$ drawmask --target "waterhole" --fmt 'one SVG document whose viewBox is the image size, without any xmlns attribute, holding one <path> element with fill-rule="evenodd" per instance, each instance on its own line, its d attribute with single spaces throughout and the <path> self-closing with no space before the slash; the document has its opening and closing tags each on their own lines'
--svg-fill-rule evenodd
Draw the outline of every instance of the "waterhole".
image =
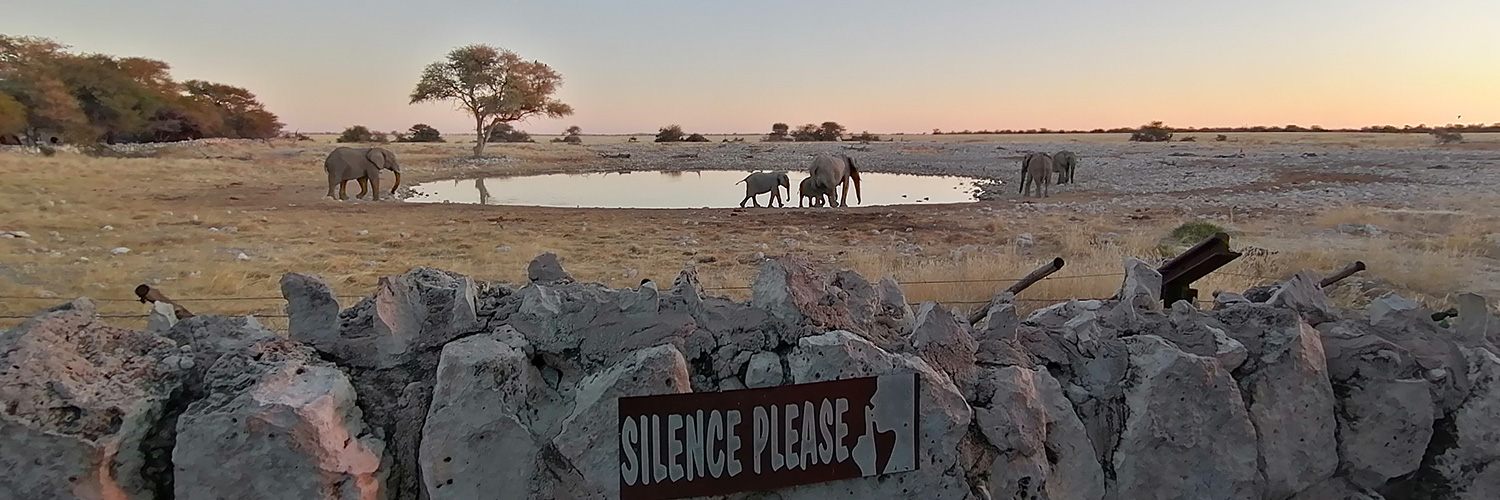
<svg viewBox="0 0 1500 500">
<path fill-rule="evenodd" d="M 736 184 L 751 172 L 745 171 L 636 171 L 627 173 L 558 174 L 435 181 L 413 186 L 414 195 L 407 202 L 505 205 L 581 208 L 713 208 L 737 207 L 745 194 L 744 184 Z M 855 192 L 849 193 L 848 202 L 854 206 L 975 202 L 980 179 L 954 176 L 935 176 L 877 173 L 861 173 L 862 202 L 856 202 Z M 798 185 L 805 173 L 789 172 L 791 197 L 786 200 L 786 189 L 780 190 L 787 206 L 797 207 Z M 770 192 L 756 196 L 762 206 L 769 204 Z M 753 206 L 749 200 L 745 207 Z"/>
</svg>

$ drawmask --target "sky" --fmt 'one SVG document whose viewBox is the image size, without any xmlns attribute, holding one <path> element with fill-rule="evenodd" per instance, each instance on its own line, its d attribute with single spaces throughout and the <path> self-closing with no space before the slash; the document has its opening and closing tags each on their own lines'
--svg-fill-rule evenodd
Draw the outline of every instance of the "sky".
<svg viewBox="0 0 1500 500">
<path fill-rule="evenodd" d="M 1082 129 L 1128 127 L 1159 119 L 1172 126 L 1317 125 L 1329 128 L 1387 124 L 1500 123 L 1500 3 L 1493 0 L 1267 0 L 1232 2 L 1205 0 L 941 0 L 709 1 L 697 2 L 637 1 L 385 0 L 133 1 L 53 0 L 11 3 L 2 9 L 0 34 L 50 37 L 79 51 L 152 58 L 170 63 L 175 78 L 213 80 L 250 89 L 292 130 L 326 133 L 360 123 L 376 130 L 402 130 L 423 122 L 447 133 L 472 133 L 472 120 L 447 103 L 409 105 L 409 96 L 423 68 L 463 44 L 489 44 L 547 64 L 564 76 L 558 98 L 576 110 L 563 119 L 532 118 L 518 127 L 539 134 L 556 133 L 573 124 L 592 134 L 652 132 L 670 123 L 700 133 L 764 133 L 777 121 L 796 125 L 834 120 L 854 132 L 889 133 L 1018 128 Z"/>
</svg>

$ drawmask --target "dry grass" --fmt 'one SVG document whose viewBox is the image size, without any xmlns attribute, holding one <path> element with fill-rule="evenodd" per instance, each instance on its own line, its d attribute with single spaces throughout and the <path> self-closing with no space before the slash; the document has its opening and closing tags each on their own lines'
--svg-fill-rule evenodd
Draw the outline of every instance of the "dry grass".
<svg viewBox="0 0 1500 500">
<path fill-rule="evenodd" d="M 104 314 L 142 314 L 144 306 L 132 300 L 131 290 L 139 283 L 156 283 L 173 298 L 277 297 L 283 272 L 321 274 L 341 295 L 366 295 L 380 278 L 423 265 L 448 269 L 486 279 L 522 281 L 528 260 L 545 250 L 558 253 L 574 276 L 622 288 L 648 277 L 664 284 L 691 261 L 709 287 L 744 287 L 758 268 L 741 260 L 751 253 L 803 255 L 835 267 L 852 268 L 873 279 L 890 275 L 904 283 L 910 301 L 936 300 L 967 308 L 1056 255 L 1068 261 L 1063 271 L 1023 292 L 1022 299 L 1110 296 L 1118 288 L 1123 257 L 1160 260 L 1159 239 L 1180 221 L 1135 221 L 1113 216 L 1081 221 L 1062 213 L 1013 220 L 984 215 L 971 206 L 950 207 L 857 208 L 846 212 L 754 210 L 731 216 L 724 210 L 596 210 L 322 201 L 321 160 L 333 144 L 320 142 L 237 143 L 165 150 L 160 158 L 113 159 L 64 154 L 49 158 L 0 152 L 0 230 L 24 230 L 33 238 L 0 240 L 0 296 L 57 297 L 43 300 L 5 300 L 0 316 L 23 315 L 75 295 L 117 300 L 102 304 Z M 1495 249 L 1485 235 L 1500 231 L 1491 200 L 1473 200 L 1469 207 L 1449 214 L 1340 207 L 1304 220 L 1249 221 L 1230 228 L 1235 247 L 1251 245 L 1280 251 L 1272 256 L 1243 258 L 1197 284 L 1204 299 L 1214 290 L 1240 290 L 1306 267 L 1329 273 L 1356 259 L 1369 263 L 1368 277 L 1436 306 L 1446 306 L 1450 292 L 1487 289 L 1490 278 L 1482 264 Z M 492 153 L 519 159 L 491 170 L 464 169 L 439 160 L 467 154 L 468 145 L 448 144 L 390 144 L 403 161 L 407 184 L 481 173 L 524 174 L 586 168 L 594 157 L 588 148 L 543 143 L 491 145 Z M 196 313 L 281 315 L 281 300 L 186 303 Z M 1330 231 L 1341 222 L 1373 223 L 1389 230 L 1378 238 L 1347 236 Z M 1036 246 L 1021 249 L 1011 243 L 1019 233 L 1034 233 Z M 901 255 L 903 244 L 922 245 L 921 258 Z M 142 326 L 143 319 L 121 318 L 121 326 Z M 128 255 L 110 256 L 114 247 L 129 247 Z M 1038 136 L 973 136 L 1035 140 Z M 744 298 L 745 290 L 721 290 L 724 294 Z M 1355 305 L 1361 298 L 1347 294 L 1340 298 Z M 642 148 L 681 147 L 639 143 Z M 210 231 L 232 225 L 237 231 Z M 266 318 L 273 327 L 285 320 Z"/>
</svg>

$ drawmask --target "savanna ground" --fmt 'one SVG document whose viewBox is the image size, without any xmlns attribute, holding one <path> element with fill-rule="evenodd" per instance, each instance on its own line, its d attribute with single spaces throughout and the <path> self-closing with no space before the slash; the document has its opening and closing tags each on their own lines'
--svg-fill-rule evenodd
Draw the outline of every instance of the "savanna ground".
<svg viewBox="0 0 1500 500">
<path fill-rule="evenodd" d="M 344 306 L 373 291 L 379 277 L 427 265 L 481 278 L 524 283 L 526 263 L 543 251 L 557 252 L 575 278 L 629 288 L 649 277 L 666 287 L 683 267 L 694 265 L 709 292 L 742 298 L 758 266 L 753 254 L 805 256 L 832 268 L 852 268 L 871 278 L 895 277 L 913 302 L 933 300 L 967 311 L 1055 255 L 1067 260 L 1065 269 L 1021 294 L 1029 309 L 1057 299 L 1107 297 L 1119 287 L 1122 257 L 1133 256 L 1157 263 L 1184 248 L 1167 236 L 1178 225 L 1202 218 L 1229 230 L 1232 248 L 1261 248 L 1197 283 L 1201 299 L 1218 290 L 1240 291 L 1306 268 L 1328 273 L 1359 259 L 1371 268 L 1335 288 L 1336 299 L 1351 306 L 1389 290 L 1446 309 L 1453 294 L 1474 290 L 1500 299 L 1500 211 L 1492 194 L 1500 184 L 1500 137 L 1474 136 L 1461 145 L 1435 146 L 1427 135 L 1324 133 L 1244 133 L 1225 143 L 1204 144 L 1215 134 L 1199 134 L 1197 145 L 1128 143 L 1123 135 L 896 135 L 884 164 L 869 169 L 901 168 L 899 153 L 920 150 L 936 159 L 961 145 L 994 150 L 1078 148 L 1086 151 L 1078 185 L 1057 187 L 1049 199 L 1002 199 L 963 204 L 856 207 L 845 209 L 578 209 L 326 200 L 322 159 L 335 146 L 327 135 L 309 141 L 204 141 L 162 147 L 146 158 L 96 158 L 63 151 L 52 157 L 0 151 L 0 231 L 24 231 L 31 236 L 0 241 L 0 326 L 76 295 L 102 299 L 100 311 L 120 326 L 143 326 L 146 306 L 134 301 L 133 287 L 151 283 L 175 299 L 247 298 L 183 302 L 196 314 L 255 314 L 272 327 L 284 328 L 278 280 L 287 271 L 322 275 L 344 298 Z M 404 165 L 403 187 L 440 179 L 618 169 L 597 153 L 627 151 L 666 162 L 689 153 L 723 150 L 724 143 L 656 144 L 639 134 L 640 143 L 627 143 L 629 136 L 585 136 L 585 146 L 554 144 L 492 144 L 485 154 L 511 159 L 492 163 L 465 161 L 473 137 L 454 136 L 442 144 L 390 144 Z M 1335 200 L 1304 196 L 1287 203 L 1214 204 L 1216 199 L 1274 199 L 1293 187 L 1355 193 Z M 1130 193 L 1111 177 L 1136 170 L 1166 178 L 1153 193 Z M 756 136 L 743 136 L 751 151 L 778 149 L 795 163 L 816 149 L 855 145 L 758 144 Z M 1009 181 L 1017 172 L 1016 162 L 996 154 L 992 176 Z M 1336 231 L 1340 224 L 1374 224 L 1377 236 Z M 1194 187 L 1193 179 L 1213 178 L 1212 187 Z"/>
</svg>

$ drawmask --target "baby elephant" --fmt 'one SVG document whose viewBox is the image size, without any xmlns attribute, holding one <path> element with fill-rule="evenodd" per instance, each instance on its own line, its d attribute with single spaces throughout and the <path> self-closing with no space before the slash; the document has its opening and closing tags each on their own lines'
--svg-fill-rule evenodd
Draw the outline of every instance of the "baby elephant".
<svg viewBox="0 0 1500 500">
<path fill-rule="evenodd" d="M 802 202 L 806 199 L 811 199 L 808 205 L 812 207 L 820 207 L 824 205 L 824 195 L 828 193 L 818 191 L 816 180 L 812 177 L 807 177 L 800 182 L 799 189 L 799 208 L 804 206 Z"/>
<path fill-rule="evenodd" d="M 778 188 L 785 187 L 787 190 L 787 197 L 790 198 L 789 176 L 785 173 L 774 173 L 758 172 L 749 175 L 738 183 L 746 183 L 746 194 L 738 206 L 743 208 L 745 201 L 751 201 L 755 207 L 761 207 L 755 197 L 756 195 L 768 192 L 773 193 L 767 205 L 773 207 L 777 203 L 785 207 L 785 203 Z"/>
</svg>

